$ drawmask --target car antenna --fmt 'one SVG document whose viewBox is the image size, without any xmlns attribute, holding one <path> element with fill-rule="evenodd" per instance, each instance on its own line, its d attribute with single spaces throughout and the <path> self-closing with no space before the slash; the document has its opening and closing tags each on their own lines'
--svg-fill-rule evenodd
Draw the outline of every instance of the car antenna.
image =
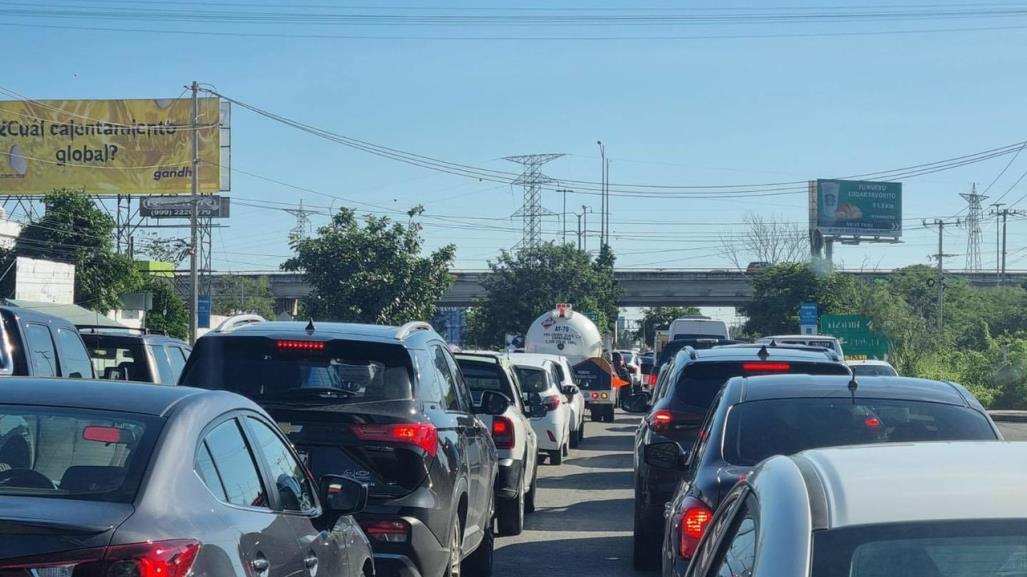
<svg viewBox="0 0 1027 577">
<path fill-rule="evenodd" d="M 758 350 L 757 356 L 762 360 L 766 360 L 769 356 L 769 352 L 766 345 L 763 345 L 759 351 Z"/>
<path fill-rule="evenodd" d="M 848 384 L 848 389 L 850 392 L 853 406 L 856 404 L 856 398 L 855 396 L 859 385 L 856 378 L 854 374 Z"/>
<path fill-rule="evenodd" d="M 312 335 L 315 331 L 315 326 L 312 319 L 310 319 L 307 326 L 306 325 L 305 331 L 308 335 Z"/>
</svg>

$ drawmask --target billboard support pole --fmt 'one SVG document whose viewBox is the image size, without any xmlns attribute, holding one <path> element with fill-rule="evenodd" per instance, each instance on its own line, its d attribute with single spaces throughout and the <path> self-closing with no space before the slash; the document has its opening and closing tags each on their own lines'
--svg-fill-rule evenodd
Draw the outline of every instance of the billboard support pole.
<svg viewBox="0 0 1027 577">
<path fill-rule="evenodd" d="M 198 238 L 198 205 L 197 201 L 198 189 L 199 140 L 198 127 L 198 96 L 199 86 L 197 82 L 193 81 L 190 88 L 192 93 L 192 160 L 191 183 L 191 208 L 190 225 L 191 233 L 190 256 L 190 310 L 191 314 L 190 329 L 190 338 L 192 343 L 196 343 L 198 328 L 198 297 L 199 293 L 198 270 L 199 247 Z"/>
</svg>

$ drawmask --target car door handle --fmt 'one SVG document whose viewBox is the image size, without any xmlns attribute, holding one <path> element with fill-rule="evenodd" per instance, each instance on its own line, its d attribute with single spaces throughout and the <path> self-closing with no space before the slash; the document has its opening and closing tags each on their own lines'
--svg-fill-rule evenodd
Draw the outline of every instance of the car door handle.
<svg viewBox="0 0 1027 577">
<path fill-rule="evenodd" d="M 304 563 L 306 568 L 312 570 L 317 567 L 318 563 L 319 563 L 318 559 L 316 555 L 312 555 L 305 558 Z"/>
<path fill-rule="evenodd" d="M 251 567 L 256 573 L 261 574 L 268 572 L 270 565 L 269 561 L 264 557 L 253 559 L 250 563 Z"/>
</svg>

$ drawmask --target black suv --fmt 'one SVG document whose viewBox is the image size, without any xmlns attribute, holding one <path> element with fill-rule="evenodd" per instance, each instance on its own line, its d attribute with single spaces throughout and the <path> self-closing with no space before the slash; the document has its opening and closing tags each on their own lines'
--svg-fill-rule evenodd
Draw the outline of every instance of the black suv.
<svg viewBox="0 0 1027 577">
<path fill-rule="evenodd" d="M 849 375 L 850 371 L 837 354 L 820 348 L 750 345 L 731 345 L 702 350 L 684 347 L 664 367 L 648 413 L 642 420 L 635 435 L 634 564 L 638 569 L 655 569 L 659 562 L 665 505 L 672 497 L 684 474 L 676 461 L 677 455 L 687 452 L 693 445 L 704 417 L 718 391 L 731 377 L 787 373 L 838 375 Z M 668 462 L 667 454 L 673 455 Z"/>
<path fill-rule="evenodd" d="M 102 379 L 135 381 L 171 385 L 176 384 L 191 352 L 191 347 L 183 341 L 163 334 L 141 329 L 121 328 L 91 325 L 76 325 L 88 350 L 97 377 Z"/>
<path fill-rule="evenodd" d="M 378 575 L 410 577 L 489 576 L 492 572 L 494 499 L 493 488 L 497 474 L 497 452 L 489 430 L 472 411 L 472 398 L 458 366 L 442 338 L 427 323 L 416 322 L 397 327 L 335 323 L 259 322 L 212 332 L 198 340 L 180 379 L 180 385 L 233 391 L 255 400 L 275 419 L 318 478 L 329 474 L 344 475 L 369 485 L 369 505 L 357 518 L 371 541 Z M 491 414 L 502 414 L 510 403 L 500 395 L 484 392 L 480 404 Z"/>
</svg>

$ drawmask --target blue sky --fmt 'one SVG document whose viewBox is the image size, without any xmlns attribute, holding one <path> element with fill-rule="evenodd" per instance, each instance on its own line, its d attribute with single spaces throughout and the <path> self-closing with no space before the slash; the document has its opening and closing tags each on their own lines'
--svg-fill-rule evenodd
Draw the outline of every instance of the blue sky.
<svg viewBox="0 0 1027 577">
<path fill-rule="evenodd" d="M 251 33 L 404 36 L 398 40 L 207 36 L 4 26 L 5 70 L 0 86 L 34 98 L 134 98 L 178 96 L 192 79 L 216 86 L 221 93 L 283 115 L 355 138 L 428 156 L 498 170 L 516 169 L 503 156 L 544 152 L 567 153 L 544 170 L 557 179 L 599 180 L 598 138 L 606 143 L 614 183 L 715 185 L 803 180 L 896 168 L 958 156 L 1027 139 L 1023 111 L 1027 41 L 1027 17 L 898 22 L 631 27 L 621 26 L 482 26 L 454 29 L 422 25 L 367 27 L 178 23 L 4 16 L 4 23 L 21 25 L 206 31 L 224 34 Z M 232 179 L 233 216 L 214 238 L 214 267 L 221 270 L 273 270 L 289 253 L 285 239 L 295 219 L 284 211 L 245 205 L 282 206 L 301 202 L 324 213 L 347 204 L 342 198 L 402 210 L 421 203 L 428 209 L 424 232 L 429 247 L 456 243 L 458 268 L 484 268 L 486 259 L 519 241 L 520 221 L 509 219 L 522 202 L 520 189 L 432 172 L 383 159 L 308 135 L 237 108 L 232 114 L 233 167 L 324 194 L 304 193 L 236 172 Z M 723 235 L 738 234 L 748 212 L 795 223 L 806 220 L 806 196 L 794 195 L 745 199 L 612 199 L 613 246 L 623 267 L 729 268 L 721 247 Z M 965 206 L 958 193 L 988 186 L 1010 158 L 1004 158 L 904 181 L 905 217 L 951 217 Z M 835 259 L 850 267 L 892 267 L 922 262 L 936 249 L 936 234 L 908 221 L 903 244 L 838 248 Z M 448 13 L 481 14 L 481 8 L 559 7 L 575 15 L 601 6 L 614 14 L 681 12 L 681 4 L 629 2 L 484 3 L 433 0 L 417 3 L 375 3 L 362 11 L 378 13 L 396 7 L 453 7 Z M 1027 222 L 1010 223 L 1010 268 L 1027 268 Z M 993 199 L 1006 192 L 1027 169 L 1025 152 L 988 193 Z M 52 6 L 162 7 L 161 3 L 49 0 Z M 299 12 L 281 0 L 260 0 L 222 9 L 245 14 L 262 8 Z M 1007 28 L 968 32 L 857 35 L 852 33 L 968 27 Z M 614 40 L 610 37 L 643 36 L 790 36 L 775 38 Z M 994 266 L 994 227 L 990 219 L 984 227 L 984 267 Z M 954 228 L 946 236 L 946 253 L 964 253 L 966 232 Z M 424 40 L 410 36 L 522 36 L 522 40 Z M 600 206 L 598 197 L 571 193 L 568 210 Z M 779 4 L 803 7 L 861 7 L 855 0 L 832 4 L 793 0 Z M 608 38 L 589 40 L 526 40 L 524 36 L 566 37 L 575 35 Z M 562 196 L 548 191 L 543 205 L 560 213 Z M 554 217 L 543 226 L 549 239 L 559 238 L 561 225 Z M 1027 193 L 1026 179 L 1002 200 L 1010 203 Z M 720 2 L 697 2 L 689 8 L 725 8 Z M 1016 1 L 985 5 L 1023 7 Z M 880 1 L 863 2 L 868 11 Z"/>
</svg>

